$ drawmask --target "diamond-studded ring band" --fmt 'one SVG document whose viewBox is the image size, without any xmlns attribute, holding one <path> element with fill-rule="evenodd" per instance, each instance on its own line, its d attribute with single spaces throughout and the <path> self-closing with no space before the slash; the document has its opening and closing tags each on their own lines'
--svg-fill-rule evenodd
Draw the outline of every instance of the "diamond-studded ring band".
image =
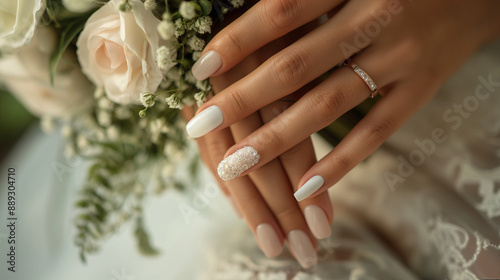
<svg viewBox="0 0 500 280">
<path fill-rule="evenodd" d="M 375 83 L 367 73 L 349 59 L 343 63 L 344 66 L 348 66 L 352 68 L 357 75 L 365 82 L 371 91 L 370 98 L 374 98 L 377 94 L 378 89 Z"/>
</svg>

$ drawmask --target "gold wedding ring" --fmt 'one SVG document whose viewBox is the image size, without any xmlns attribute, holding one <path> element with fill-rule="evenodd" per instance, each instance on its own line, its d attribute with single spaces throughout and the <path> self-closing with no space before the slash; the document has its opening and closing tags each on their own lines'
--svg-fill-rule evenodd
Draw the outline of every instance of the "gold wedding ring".
<svg viewBox="0 0 500 280">
<path fill-rule="evenodd" d="M 352 68 L 357 75 L 364 81 L 371 91 L 370 98 L 374 98 L 377 94 L 378 89 L 375 83 L 367 73 L 349 59 L 343 63 L 344 66 L 348 66 Z"/>
</svg>

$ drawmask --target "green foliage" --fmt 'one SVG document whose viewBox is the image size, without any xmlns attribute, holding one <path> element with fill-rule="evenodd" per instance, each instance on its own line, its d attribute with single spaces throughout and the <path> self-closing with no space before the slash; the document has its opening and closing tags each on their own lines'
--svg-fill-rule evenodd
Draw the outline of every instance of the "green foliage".
<svg viewBox="0 0 500 280">
<path fill-rule="evenodd" d="M 210 1 L 206 0 L 199 0 L 198 2 L 201 9 L 202 14 L 206 16 L 210 14 L 212 10 L 212 3 Z"/>
<path fill-rule="evenodd" d="M 57 66 L 63 55 L 66 50 L 71 43 L 82 30 L 86 22 L 86 18 L 80 18 L 80 19 L 68 22 L 63 28 L 59 37 L 59 41 L 57 45 L 50 58 L 49 65 L 50 69 L 49 71 L 50 75 L 50 79 L 52 86 L 54 83 L 54 79 L 57 68 Z"/>
</svg>

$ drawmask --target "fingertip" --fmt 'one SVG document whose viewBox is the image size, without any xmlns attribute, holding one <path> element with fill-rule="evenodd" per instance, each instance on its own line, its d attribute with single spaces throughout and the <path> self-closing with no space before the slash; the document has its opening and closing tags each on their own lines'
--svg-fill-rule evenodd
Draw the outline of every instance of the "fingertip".
<svg viewBox="0 0 500 280">
<path fill-rule="evenodd" d="M 294 196 L 299 202 L 309 197 L 317 191 L 324 185 L 325 181 L 323 177 L 319 175 L 316 175 L 312 177 L 297 190 L 294 194 Z"/>
<path fill-rule="evenodd" d="M 216 72 L 222 67 L 223 61 L 221 55 L 215 51 L 211 50 L 201 56 L 192 67 L 192 73 L 195 78 L 200 81 L 205 80 Z"/>
</svg>

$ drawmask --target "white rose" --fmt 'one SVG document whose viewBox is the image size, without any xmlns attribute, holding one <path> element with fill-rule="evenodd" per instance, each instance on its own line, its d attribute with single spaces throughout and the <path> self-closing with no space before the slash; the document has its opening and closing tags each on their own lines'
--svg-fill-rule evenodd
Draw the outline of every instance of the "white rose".
<svg viewBox="0 0 500 280">
<path fill-rule="evenodd" d="M 45 9 L 45 1 L 41 0 L 2 0 L 0 3 L 0 49 L 5 50 L 14 49 L 28 44 L 31 40 L 35 31 L 35 27 L 43 13 Z"/>
<path fill-rule="evenodd" d="M 96 0 L 62 0 L 62 2 L 65 8 L 70 11 L 76 13 L 83 13 L 91 10 L 95 8 L 99 5 Z"/>
<path fill-rule="evenodd" d="M 103 86 L 107 95 L 112 101 L 122 104 L 140 104 L 140 94 L 144 92 L 155 92 L 163 79 L 163 74 L 156 62 L 155 57 L 160 41 L 156 28 L 160 21 L 149 11 L 145 10 L 143 3 L 138 0 L 128 0 L 132 7 L 131 12 L 120 12 L 119 7 L 124 1 L 118 0 L 111 0 L 92 15 L 88 20 L 77 42 L 77 54 L 83 71 L 96 85 Z"/>
<path fill-rule="evenodd" d="M 52 53 L 57 42 L 57 37 L 53 30 L 41 26 L 37 31 L 31 43 L 26 46 L 19 48 L 15 55 L 4 56 L 0 61 L 0 80 L 24 105 L 29 111 L 38 116 L 65 117 L 76 114 L 88 108 L 92 101 L 93 86 L 80 71 L 74 53 L 66 52 L 63 59 L 60 62 L 55 76 L 54 85 L 51 86 L 49 72 L 49 60 Z"/>
</svg>

